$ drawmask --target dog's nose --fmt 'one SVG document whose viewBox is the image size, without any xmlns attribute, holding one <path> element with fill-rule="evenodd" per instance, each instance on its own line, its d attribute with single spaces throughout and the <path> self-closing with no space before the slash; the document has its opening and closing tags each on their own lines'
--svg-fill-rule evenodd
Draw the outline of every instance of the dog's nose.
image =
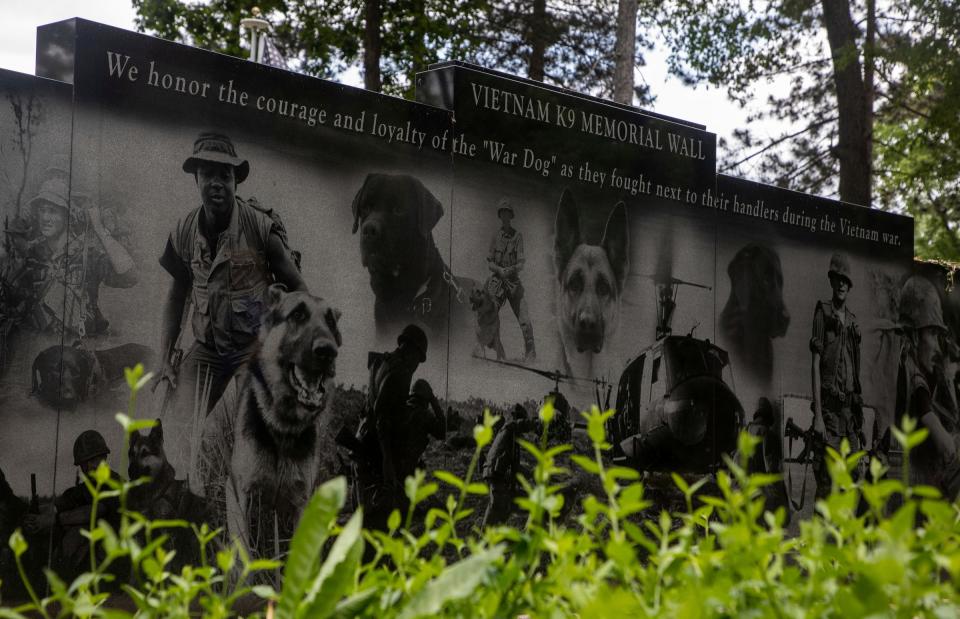
<svg viewBox="0 0 960 619">
<path fill-rule="evenodd" d="M 381 232 L 380 226 L 378 222 L 374 221 L 368 221 L 363 224 L 362 230 L 362 234 L 364 238 L 369 239 L 376 239 L 380 236 Z"/>
<path fill-rule="evenodd" d="M 580 331 L 591 333 L 598 330 L 598 323 L 595 317 L 591 314 L 581 313 L 578 317 L 577 326 Z"/>
<path fill-rule="evenodd" d="M 330 344 L 329 340 L 323 339 L 318 339 L 313 342 L 312 352 L 316 358 L 323 360 L 332 361 L 337 357 L 338 353 L 337 348 Z"/>
</svg>

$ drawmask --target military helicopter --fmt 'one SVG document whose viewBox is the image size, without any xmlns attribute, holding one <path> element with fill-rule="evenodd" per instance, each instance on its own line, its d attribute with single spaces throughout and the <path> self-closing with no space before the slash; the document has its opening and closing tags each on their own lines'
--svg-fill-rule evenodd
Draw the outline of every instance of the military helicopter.
<svg viewBox="0 0 960 619">
<path fill-rule="evenodd" d="M 708 286 L 685 281 L 669 276 L 659 276 L 655 278 L 657 309 L 656 342 L 629 361 L 620 377 L 616 397 L 616 414 L 607 421 L 608 440 L 613 444 L 613 462 L 645 471 L 711 473 L 722 463 L 722 453 L 730 454 L 736 449 L 738 433 L 743 423 L 743 407 L 723 376 L 731 368 L 728 353 L 708 340 L 695 338 L 692 331 L 686 335 L 673 335 L 671 326 L 679 286 L 690 286 L 710 290 Z"/>
</svg>

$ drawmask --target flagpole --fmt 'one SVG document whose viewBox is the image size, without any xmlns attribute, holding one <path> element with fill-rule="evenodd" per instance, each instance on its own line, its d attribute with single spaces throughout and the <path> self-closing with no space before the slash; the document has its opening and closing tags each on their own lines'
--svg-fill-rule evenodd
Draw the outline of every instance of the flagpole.
<svg viewBox="0 0 960 619">
<path fill-rule="evenodd" d="M 251 11 L 252 17 L 242 19 L 240 23 L 241 27 L 248 29 L 250 33 L 250 55 L 249 59 L 254 62 L 261 63 L 263 59 L 264 48 L 266 35 L 270 28 L 269 22 L 261 18 L 261 12 L 258 7 L 254 7 Z"/>
</svg>

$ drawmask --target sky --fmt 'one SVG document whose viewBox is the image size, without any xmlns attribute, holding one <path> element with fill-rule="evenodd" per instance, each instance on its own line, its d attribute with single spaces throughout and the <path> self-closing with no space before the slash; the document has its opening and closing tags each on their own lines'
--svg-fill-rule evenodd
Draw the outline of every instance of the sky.
<svg viewBox="0 0 960 619">
<path fill-rule="evenodd" d="M 0 12 L 4 17 L 0 22 L 0 68 L 33 74 L 34 68 L 36 26 L 73 17 L 80 17 L 133 31 L 135 14 L 130 0 L 0 0 Z M 723 91 L 702 86 L 694 88 L 683 85 L 679 80 L 668 76 L 666 57 L 664 51 L 645 52 L 647 66 L 638 69 L 637 78 L 650 86 L 657 100 L 650 110 L 706 125 L 707 129 L 721 137 L 730 138 L 734 130 L 746 124 L 747 112 L 728 100 Z M 357 87 L 363 84 L 358 70 L 352 70 L 343 75 L 341 81 Z M 762 103 L 773 86 L 765 87 L 759 85 L 756 100 Z M 782 128 L 774 124 L 758 127 L 768 134 L 778 133 Z M 755 122 L 751 128 L 758 130 Z"/>
</svg>

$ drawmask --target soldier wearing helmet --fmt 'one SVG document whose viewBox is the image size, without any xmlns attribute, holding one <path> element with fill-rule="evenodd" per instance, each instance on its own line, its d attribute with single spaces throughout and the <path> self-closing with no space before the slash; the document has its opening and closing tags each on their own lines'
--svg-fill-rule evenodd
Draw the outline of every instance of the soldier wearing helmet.
<svg viewBox="0 0 960 619">
<path fill-rule="evenodd" d="M 44 507 L 39 514 L 28 515 L 25 521 L 25 528 L 30 534 L 54 528 L 56 544 L 54 569 L 59 576 L 69 582 L 89 567 L 89 543 L 82 531 L 89 527 L 93 500 L 87 486 L 78 480 L 76 484 L 66 490 L 50 504 Z M 94 430 L 86 430 L 79 435 L 73 445 L 73 460 L 83 476 L 91 476 L 101 463 L 105 461 L 110 451 L 102 435 Z M 119 503 L 116 497 L 99 500 L 97 506 L 97 520 L 103 519 L 116 529 L 119 525 Z M 115 480 L 120 480 L 120 476 L 111 470 L 111 477 Z"/>
<path fill-rule="evenodd" d="M 813 428 L 825 438 L 823 449 L 814 455 L 814 472 L 817 483 L 817 498 L 829 495 L 831 482 L 826 461 L 826 446 L 839 451 L 842 439 L 846 438 L 853 450 L 860 449 L 863 423 L 860 376 L 860 352 L 861 336 L 854 313 L 847 306 L 847 296 L 853 284 L 849 259 L 845 254 L 835 253 L 831 258 L 828 272 L 832 293 L 831 300 L 816 302 L 810 346 L 812 356 Z"/>
<path fill-rule="evenodd" d="M 919 420 L 929 433 L 929 440 L 911 452 L 911 469 L 914 482 L 938 486 L 949 498 L 955 498 L 960 490 L 960 462 L 954 437 L 958 430 L 958 412 L 951 388 L 944 372 L 944 361 L 942 341 L 947 332 L 943 318 L 940 297 L 934 285 L 922 276 L 914 275 L 907 280 L 901 290 L 900 303 L 900 321 L 905 333 L 905 343 L 901 356 L 897 387 L 897 411 Z"/>
<path fill-rule="evenodd" d="M 496 300 L 499 308 L 507 300 L 518 321 L 524 341 L 524 361 L 535 361 L 536 356 L 533 330 L 526 301 L 524 297 L 524 289 L 519 276 L 525 262 L 523 238 L 521 233 L 511 225 L 516 214 L 513 205 L 507 198 L 500 200 L 497 206 L 497 215 L 501 222 L 501 226 L 491 241 L 487 261 L 491 275 L 485 285 L 486 289 Z"/>
</svg>

